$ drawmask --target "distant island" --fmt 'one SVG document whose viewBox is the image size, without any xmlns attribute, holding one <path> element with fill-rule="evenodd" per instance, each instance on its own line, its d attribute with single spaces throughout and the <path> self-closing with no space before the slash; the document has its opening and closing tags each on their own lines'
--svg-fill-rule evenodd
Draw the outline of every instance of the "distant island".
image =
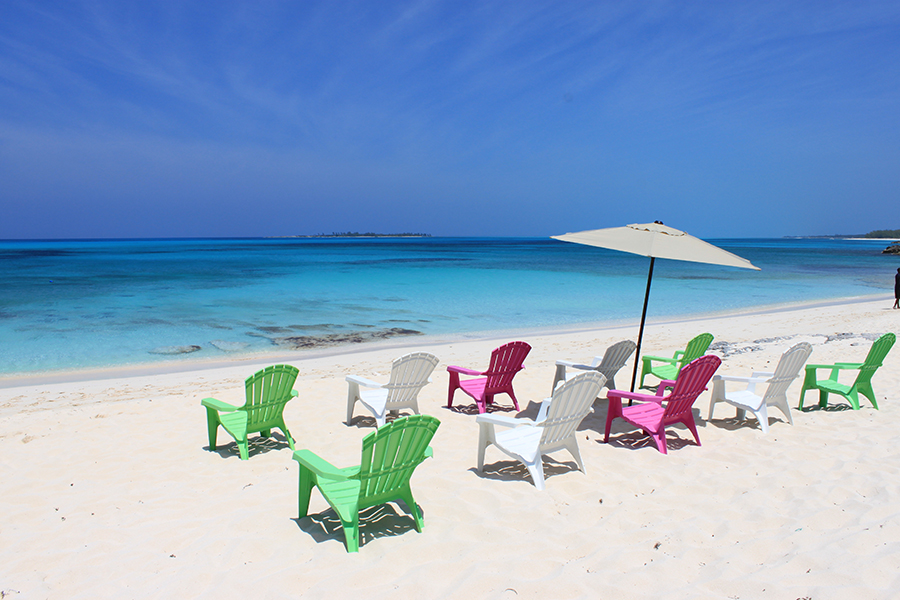
<svg viewBox="0 0 900 600">
<path fill-rule="evenodd" d="M 289 238 L 420 238 L 431 237 L 431 234 L 425 233 L 383 233 L 367 232 L 363 233 L 359 232 L 334 232 L 330 234 L 303 235 L 285 236 L 279 236 Z"/>
<path fill-rule="evenodd" d="M 810 238 L 827 238 L 831 239 L 836 238 L 855 238 L 859 239 L 863 238 L 870 239 L 900 239 L 900 229 L 893 230 L 876 230 L 863 234 L 837 234 L 829 235 L 807 236 L 787 236 L 787 237 Z"/>
</svg>

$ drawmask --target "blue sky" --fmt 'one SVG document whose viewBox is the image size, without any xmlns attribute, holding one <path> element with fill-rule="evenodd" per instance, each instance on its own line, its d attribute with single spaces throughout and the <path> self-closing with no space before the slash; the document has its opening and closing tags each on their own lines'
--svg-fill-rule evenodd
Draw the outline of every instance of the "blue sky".
<svg viewBox="0 0 900 600">
<path fill-rule="evenodd" d="M 740 237 L 852 233 L 900 226 L 900 2 L 765 2 L 438 1 L 150 2 L 4 0 L 0 13 L 0 238 L 256 236 L 329 233 L 335 231 L 425 232 L 445 236 L 540 236 L 658 219 L 702 237 Z"/>
</svg>

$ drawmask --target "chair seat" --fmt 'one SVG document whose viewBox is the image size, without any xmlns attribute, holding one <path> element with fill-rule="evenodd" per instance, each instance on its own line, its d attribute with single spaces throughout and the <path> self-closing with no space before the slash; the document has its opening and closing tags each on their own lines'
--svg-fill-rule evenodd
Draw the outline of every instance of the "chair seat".
<svg viewBox="0 0 900 600">
<path fill-rule="evenodd" d="M 844 395 L 849 394 L 852 386 L 842 384 L 834 380 L 828 379 L 826 380 L 820 380 L 816 381 L 816 386 L 820 389 L 827 391 Z"/>
<path fill-rule="evenodd" d="M 740 390 L 738 391 L 728 392 L 725 397 L 726 402 L 738 408 L 754 412 L 760 410 L 763 404 L 763 398 L 746 390 Z"/>
<path fill-rule="evenodd" d="M 485 387 L 487 382 L 487 378 L 477 378 L 475 379 L 459 381 L 459 388 L 477 400 L 483 399 Z"/>
<path fill-rule="evenodd" d="M 237 411 L 226 413 L 219 415 L 219 420 L 228 433 L 238 440 L 243 440 L 247 438 L 248 415 L 246 411 Z"/>
<path fill-rule="evenodd" d="M 359 401 L 365 406 L 377 417 L 384 417 L 386 404 L 388 398 L 389 390 L 384 388 L 378 388 L 380 389 L 362 390 L 359 391 Z"/>
<path fill-rule="evenodd" d="M 536 459 L 538 454 L 541 437 L 543 430 L 542 428 L 523 426 L 510 429 L 499 430 L 495 432 L 495 444 L 509 452 L 520 456 L 528 461 L 532 461 Z"/>
<path fill-rule="evenodd" d="M 643 423 L 660 423 L 665 412 L 665 408 L 661 404 L 657 404 L 653 402 L 645 402 L 647 403 L 636 404 L 632 406 L 622 407 L 622 417 L 629 421 L 637 420 Z"/>
</svg>

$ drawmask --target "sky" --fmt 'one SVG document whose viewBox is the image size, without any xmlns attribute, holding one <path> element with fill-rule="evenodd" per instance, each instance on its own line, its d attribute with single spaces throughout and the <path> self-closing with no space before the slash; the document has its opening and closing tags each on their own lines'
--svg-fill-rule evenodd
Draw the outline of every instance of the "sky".
<svg viewBox="0 0 900 600">
<path fill-rule="evenodd" d="M 437 236 L 542 236 L 656 220 L 705 238 L 848 234 L 900 227 L 900 2 L 892 1 L 545 1 L 209 1 L 3 0 L 0 4 L 0 239 L 287 236 L 338 232 L 425 233 Z"/>
</svg>

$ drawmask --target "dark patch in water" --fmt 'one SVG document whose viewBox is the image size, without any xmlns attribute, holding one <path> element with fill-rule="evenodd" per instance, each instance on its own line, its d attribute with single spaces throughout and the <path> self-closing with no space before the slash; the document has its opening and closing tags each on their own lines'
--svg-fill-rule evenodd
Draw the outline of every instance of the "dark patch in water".
<svg viewBox="0 0 900 600">
<path fill-rule="evenodd" d="M 165 355 L 177 355 L 195 352 L 201 350 L 201 346 L 195 345 L 186 345 L 184 346 L 169 346 L 156 348 L 148 352 L 152 354 Z"/>
<path fill-rule="evenodd" d="M 355 331 L 343 333 L 326 334 L 315 336 L 297 336 L 273 338 L 272 342 L 279 346 L 291 349 L 306 349 L 347 344 L 355 344 L 401 336 L 423 335 L 421 331 L 401 328 L 391 328 L 372 331 Z"/>
</svg>

